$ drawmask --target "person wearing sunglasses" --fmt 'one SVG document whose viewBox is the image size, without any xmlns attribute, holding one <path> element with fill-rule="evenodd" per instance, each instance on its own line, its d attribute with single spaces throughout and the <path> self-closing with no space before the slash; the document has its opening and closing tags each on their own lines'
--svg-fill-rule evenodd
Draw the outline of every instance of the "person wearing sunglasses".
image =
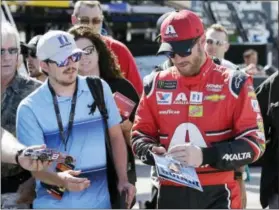
<svg viewBox="0 0 279 210">
<path fill-rule="evenodd" d="M 131 82 L 140 96 L 143 90 L 142 80 L 136 64 L 135 60 L 133 56 L 127 47 L 122 43 L 108 36 L 102 36 L 102 38 L 105 42 L 107 46 L 111 49 L 116 56 L 120 65 L 120 69 L 123 74 L 125 78 Z M 92 26 L 92 30 L 96 31 L 97 33 L 101 34 L 103 21 L 104 17 L 103 16 L 103 12 L 99 1 L 77 1 L 74 6 L 73 13 L 71 19 L 73 25 L 80 24 L 84 24 Z"/>
<path fill-rule="evenodd" d="M 25 47 L 26 56 L 28 72 L 30 77 L 34 78 L 42 82 L 43 82 L 46 80 L 47 76 L 48 75 L 44 74 L 40 68 L 39 61 L 36 55 L 36 47 L 39 40 L 42 35 L 37 35 L 31 39 L 27 44 L 23 43 L 22 46 Z"/>
<path fill-rule="evenodd" d="M 206 40 L 203 24 L 198 15 L 188 10 L 181 10 L 170 15 L 163 21 L 160 32 L 161 36 L 161 45 L 158 51 L 159 54 L 164 54 L 171 59 L 173 65 L 166 70 L 157 72 L 145 85 L 143 95 L 138 106 L 132 131 L 132 147 L 134 152 L 143 163 L 150 165 L 156 165 L 151 152 L 161 155 L 167 155 L 179 161 L 184 165 L 195 168 L 204 192 L 163 179 L 159 179 L 158 208 L 187 209 L 226 208 L 242 208 L 240 184 L 236 179 L 236 169 L 255 161 L 263 154 L 265 146 L 265 139 L 262 131 L 257 125 L 263 122 L 256 98 L 252 98 L 247 92 L 254 92 L 251 77 L 242 72 L 235 70 L 229 70 L 225 67 L 216 65 L 206 53 L 204 47 Z"/>
<path fill-rule="evenodd" d="M 229 61 L 224 58 L 225 54 L 228 50 L 230 46 L 228 41 L 229 41 L 228 33 L 225 27 L 220 24 L 214 24 L 207 28 L 206 34 L 206 39 L 205 50 L 208 54 L 208 55 L 216 57 L 221 61 L 220 65 L 221 65 L 228 68 L 229 69 L 233 69 L 240 70 L 239 66 L 236 65 Z M 238 171 L 239 173 L 244 175 L 243 177 L 247 177 L 244 181 L 241 175 L 240 177 L 239 175 L 239 181 L 242 191 L 242 204 L 243 204 L 242 208 L 246 208 L 247 198 L 246 194 L 245 181 L 249 182 L 250 178 L 248 165 L 244 167 L 240 168 Z M 246 71 L 246 73 L 251 74 L 249 75 L 254 75 L 254 73 Z M 244 73 L 246 69 L 241 68 Z"/>
<path fill-rule="evenodd" d="M 102 39 L 100 35 L 94 32 L 89 26 L 85 25 L 76 25 L 69 29 L 69 33 L 73 35 L 76 41 L 77 46 L 85 51 L 80 62 L 79 74 L 84 76 L 93 75 L 98 76 L 108 83 L 113 93 L 119 93 L 126 97 L 129 101 L 135 105 L 127 117 L 122 116 L 121 128 L 125 138 L 128 152 L 128 162 L 129 168 L 128 173 L 128 177 L 132 184 L 135 185 L 136 179 L 135 163 L 135 159 L 133 154 L 131 150 L 130 136 L 132 125 L 134 118 L 137 106 L 139 102 L 139 97 L 135 89 L 131 83 L 122 76 L 119 65 L 115 56 L 108 48 Z M 124 109 L 120 111 L 123 113 Z"/>
<path fill-rule="evenodd" d="M 53 171 L 57 172 L 59 178 L 65 181 L 73 178 L 77 178 L 79 182 L 75 187 L 68 186 L 64 191 L 59 188 L 59 200 L 57 197 L 57 192 L 50 191 L 49 185 L 59 185 L 59 182 L 54 182 L 49 179 L 49 174 L 44 172 L 37 172 L 32 174 L 37 179 L 36 186 L 37 196 L 33 203 L 34 208 L 111 208 L 106 169 L 106 157 L 105 136 L 103 131 L 105 128 L 102 120 L 101 115 L 97 109 L 93 114 L 89 114 L 91 110 L 90 105 L 94 101 L 86 81 L 86 77 L 79 76 L 78 73 L 79 64 L 82 54 L 86 52 L 78 48 L 72 35 L 63 31 L 55 30 L 48 32 L 41 37 L 37 45 L 37 56 L 40 61 L 40 66 L 48 74 L 48 78 L 37 91 L 30 95 L 22 101 L 18 109 L 17 116 L 17 132 L 18 140 L 23 144 L 27 146 L 45 144 L 49 148 L 67 154 L 75 159 L 75 165 L 67 165 L 68 170 L 60 173 L 61 165 L 59 164 L 53 166 Z M 117 172 L 120 178 L 119 185 L 123 187 L 129 184 L 127 180 L 126 163 L 127 165 L 125 142 L 119 123 L 122 121 L 108 84 L 102 80 L 105 102 L 108 108 L 108 127 L 113 147 L 113 155 L 117 157 L 115 163 Z"/>
<path fill-rule="evenodd" d="M 16 136 L 16 113 L 19 103 L 28 95 L 38 88 L 41 84 L 40 82 L 26 77 L 22 75 L 18 72 L 22 59 L 20 48 L 20 38 L 16 29 L 8 22 L 1 23 L 1 100 L 1 126 L 13 135 Z M 1 183 L 5 183 L 5 185 L 2 184 L 1 188 L 2 196 L 11 201 L 10 206 L 12 208 L 31 208 L 27 202 L 20 205 L 14 202 L 19 195 L 17 191 L 31 176 L 30 172 L 25 170 L 17 165 L 9 163 L 2 163 L 1 172 Z"/>
<path fill-rule="evenodd" d="M 205 49 L 209 56 L 216 57 L 221 61 L 221 65 L 226 67 L 230 69 L 238 69 L 239 71 L 239 67 L 231 62 L 225 59 L 224 60 L 225 54 L 228 50 L 230 46 L 228 37 L 228 33 L 225 27 L 220 24 L 213 24 L 207 28 L 207 30 L 205 34 L 206 38 Z"/>
</svg>

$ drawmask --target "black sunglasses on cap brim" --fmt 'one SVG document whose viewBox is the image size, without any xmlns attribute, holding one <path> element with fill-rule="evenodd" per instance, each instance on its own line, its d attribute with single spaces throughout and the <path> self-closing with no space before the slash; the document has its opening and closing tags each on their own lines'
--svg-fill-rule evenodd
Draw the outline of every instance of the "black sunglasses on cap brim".
<svg viewBox="0 0 279 210">
<path fill-rule="evenodd" d="M 167 51 L 163 52 L 163 54 L 170 58 L 174 58 L 176 54 L 180 56 L 181 57 L 186 57 L 191 55 L 192 51 L 192 49 L 195 45 L 200 37 L 196 37 L 198 38 L 193 39 L 193 41 L 191 45 L 189 46 L 191 47 L 188 46 L 185 51 L 180 51 L 182 50 L 176 51 L 174 46 L 174 51 Z M 181 47 L 182 46 L 178 47 L 181 48 Z"/>
</svg>

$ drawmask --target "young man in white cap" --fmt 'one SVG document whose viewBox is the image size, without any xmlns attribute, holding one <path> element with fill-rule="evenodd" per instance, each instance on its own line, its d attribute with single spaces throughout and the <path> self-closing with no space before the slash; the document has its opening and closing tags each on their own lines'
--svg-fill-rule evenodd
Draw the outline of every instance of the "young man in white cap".
<svg viewBox="0 0 279 210">
<path fill-rule="evenodd" d="M 72 35 L 66 32 L 60 31 L 49 31 L 41 37 L 37 46 L 37 56 L 40 61 L 40 65 L 48 75 L 48 78 L 40 88 L 22 101 L 19 107 L 17 115 L 17 134 L 19 141 L 28 146 L 31 145 L 46 144 L 48 148 L 52 148 L 70 155 L 76 160 L 74 165 L 68 165 L 72 170 L 57 173 L 62 180 L 66 180 L 70 179 L 74 176 L 79 176 L 79 185 L 65 185 L 66 190 L 60 194 L 58 199 L 48 192 L 44 184 L 37 179 L 43 180 L 47 184 L 56 185 L 59 183 L 48 180 L 48 174 L 44 172 L 37 172 L 32 174 L 37 178 L 36 189 L 37 187 L 37 196 L 33 204 L 34 208 L 111 208 L 110 196 L 108 188 L 105 138 L 104 131 L 104 126 L 101 115 L 98 109 L 91 116 L 89 107 L 94 101 L 86 81 L 87 78 L 78 76 L 78 67 L 83 51 L 77 48 Z M 105 101 L 108 111 L 108 126 L 115 166 L 118 177 L 118 191 L 127 190 L 129 203 L 135 194 L 135 187 L 128 182 L 126 169 L 127 159 L 127 153 L 123 136 L 119 123 L 121 119 L 108 84 L 102 81 Z"/>
<path fill-rule="evenodd" d="M 132 147 L 136 155 L 146 164 L 155 165 L 154 161 L 150 152 L 169 155 L 187 166 L 195 167 L 200 181 L 203 188 L 203 192 L 162 179 L 160 181 L 158 204 L 158 208 L 186 209 L 227 208 L 242 208 L 239 182 L 235 178 L 235 169 L 255 161 L 263 154 L 265 143 L 264 135 L 258 127 L 262 120 L 257 101 L 249 96 L 248 91 L 253 93 L 253 88 L 251 78 L 240 71 L 232 70 L 216 65 L 204 51 L 205 38 L 203 25 L 199 17 L 193 12 L 186 10 L 182 10 L 167 17 L 162 24 L 161 31 L 161 45 L 158 53 L 163 53 L 170 58 L 174 66 L 164 71 L 157 72 L 144 87 L 144 93 L 139 104 L 132 132 Z"/>
</svg>

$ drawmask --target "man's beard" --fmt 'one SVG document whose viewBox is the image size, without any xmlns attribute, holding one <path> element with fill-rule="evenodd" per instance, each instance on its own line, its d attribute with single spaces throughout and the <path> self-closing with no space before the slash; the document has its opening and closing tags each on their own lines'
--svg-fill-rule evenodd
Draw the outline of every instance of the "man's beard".
<svg viewBox="0 0 279 210">
<path fill-rule="evenodd" d="M 179 67 L 177 67 L 177 68 L 181 75 L 186 76 L 194 76 L 198 74 L 199 74 L 202 60 L 202 58 L 200 55 L 193 58 L 193 60 L 188 64 L 189 66 L 187 72 L 179 69 Z"/>
<path fill-rule="evenodd" d="M 35 78 L 41 76 L 43 73 L 38 70 L 34 70 L 36 71 L 30 71 L 30 77 L 31 77 Z"/>
<path fill-rule="evenodd" d="M 62 86 L 69 86 L 75 83 L 77 76 L 77 74 L 74 76 L 73 75 L 73 79 L 69 81 L 64 81 L 57 78 L 55 78 L 56 82 Z M 64 74 L 68 71 L 75 71 L 77 72 L 77 69 L 75 68 L 70 68 L 66 69 L 63 73 Z"/>
<path fill-rule="evenodd" d="M 193 63 L 191 67 L 191 72 L 193 72 L 193 75 L 191 76 L 194 76 L 198 74 L 199 74 L 202 60 L 202 58 L 200 55 L 198 56 L 193 59 Z"/>
</svg>

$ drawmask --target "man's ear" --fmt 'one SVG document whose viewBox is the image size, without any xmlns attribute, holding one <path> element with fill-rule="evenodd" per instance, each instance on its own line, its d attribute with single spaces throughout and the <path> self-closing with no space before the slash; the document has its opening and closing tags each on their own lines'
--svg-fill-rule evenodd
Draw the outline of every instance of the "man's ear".
<svg viewBox="0 0 279 210">
<path fill-rule="evenodd" d="M 18 55 L 17 66 L 17 70 L 20 68 L 23 63 L 23 55 L 21 54 Z M 28 71 L 28 70 L 27 69 L 27 71 Z"/>
<path fill-rule="evenodd" d="M 230 45 L 231 44 L 227 43 L 225 45 L 225 54 L 229 49 Z"/>
<path fill-rule="evenodd" d="M 41 61 L 39 62 L 41 70 L 45 71 L 45 72 L 49 73 L 49 67 L 47 63 L 43 61 Z"/>
<path fill-rule="evenodd" d="M 74 15 L 72 15 L 71 18 L 72 25 L 78 24 L 77 23 L 78 21 L 76 16 Z"/>
<path fill-rule="evenodd" d="M 200 39 L 200 43 L 202 48 L 204 48 L 205 47 L 206 39 L 206 38 L 205 34 L 203 34 Z"/>
</svg>

